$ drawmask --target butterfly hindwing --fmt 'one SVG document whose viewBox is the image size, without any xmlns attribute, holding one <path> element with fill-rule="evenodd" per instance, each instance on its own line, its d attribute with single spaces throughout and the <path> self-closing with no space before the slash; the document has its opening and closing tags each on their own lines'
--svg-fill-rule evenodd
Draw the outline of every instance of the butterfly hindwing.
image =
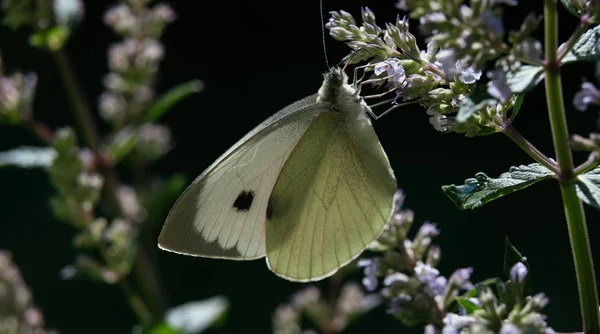
<svg viewBox="0 0 600 334">
<path fill-rule="evenodd" d="M 342 114 L 331 111 L 316 117 L 292 151 L 282 169 L 272 192 L 269 205 L 270 215 L 266 230 L 267 260 L 270 269 L 280 276 L 296 281 L 311 281 L 326 277 L 355 258 L 380 234 L 388 219 L 391 212 L 393 195 L 396 189 L 396 182 L 387 158 L 368 119 L 356 120 L 349 124 Z"/>
<path fill-rule="evenodd" d="M 159 237 L 159 246 L 163 249 L 188 255 L 245 260 L 259 258 L 265 255 L 265 227 L 268 199 L 282 167 L 291 151 L 310 124 L 315 115 L 325 110 L 324 104 L 315 104 L 316 96 L 310 96 L 287 107 L 263 122 L 239 141 L 201 174 L 185 191 L 180 197 L 169 214 Z"/>
</svg>

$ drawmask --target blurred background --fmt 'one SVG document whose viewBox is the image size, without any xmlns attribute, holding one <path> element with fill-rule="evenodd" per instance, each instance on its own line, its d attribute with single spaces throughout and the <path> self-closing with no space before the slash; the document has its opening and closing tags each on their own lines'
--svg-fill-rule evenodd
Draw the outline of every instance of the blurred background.
<svg viewBox="0 0 600 334">
<path fill-rule="evenodd" d="M 184 81 L 201 79 L 206 89 L 178 104 L 160 120 L 171 129 L 175 146 L 164 158 L 149 166 L 149 172 L 165 176 L 180 174 L 189 182 L 247 132 L 279 109 L 318 90 L 326 68 L 322 43 L 318 1 L 168 1 L 178 18 L 166 28 L 163 38 L 165 57 L 160 66 L 157 91 L 162 92 Z M 441 273 L 448 276 L 455 268 L 473 266 L 473 282 L 502 275 L 505 236 L 527 257 L 531 266 L 534 292 L 544 291 L 551 299 L 546 311 L 551 326 L 557 331 L 573 331 L 581 329 L 576 281 L 559 189 L 555 182 L 546 181 L 472 211 L 461 211 L 440 191 L 443 184 L 459 184 L 479 171 L 495 177 L 516 165 L 532 163 L 531 159 L 506 137 L 501 135 L 474 138 L 438 133 L 430 126 L 424 109 L 406 106 L 373 123 L 394 170 L 400 186 L 407 195 L 405 207 L 414 210 L 417 222 L 430 221 L 437 223 L 442 233 L 435 241 L 442 249 Z M 127 333 L 135 322 L 135 317 L 115 286 L 83 280 L 61 280 L 59 271 L 72 262 L 75 254 L 72 243 L 76 229 L 53 218 L 47 199 L 55 192 L 44 171 L 3 168 L 0 172 L 0 248 L 10 250 L 46 319 L 47 327 L 66 333 Z M 149 257 L 155 260 L 166 299 L 171 306 L 224 294 L 232 305 L 225 324 L 209 331 L 216 333 L 270 332 L 272 313 L 278 304 L 288 302 L 289 295 L 305 286 L 280 279 L 269 271 L 264 260 L 241 262 L 195 258 L 160 251 L 155 244 L 162 222 L 157 222 L 145 238 Z M 6 73 L 16 70 L 37 72 L 38 84 L 34 106 L 35 117 L 54 129 L 72 123 L 70 108 L 53 60 L 47 53 L 29 46 L 27 30 L 11 31 L 4 26 L 0 28 L 0 48 Z M 66 48 L 86 98 L 95 107 L 103 90 L 102 77 L 107 71 L 106 49 L 119 38 L 103 23 L 103 15 L 113 1 L 85 1 L 85 17 L 68 42 Z M 554 156 L 542 85 L 526 97 L 514 126 L 546 155 Z M 577 112 L 571 102 L 586 73 L 592 81 L 594 68 L 591 64 L 571 65 L 563 77 L 569 130 L 584 136 L 597 129 L 596 111 Z M 403 15 L 395 6 L 395 1 L 346 1 L 324 0 L 325 20 L 330 10 L 345 10 L 360 18 L 360 6 L 367 6 L 375 13 L 381 26 Z M 348 329 L 348 333 L 370 332 L 383 333 L 402 332 L 405 328 L 386 313 L 382 305 Z M 41 146 L 39 139 L 19 127 L 0 126 L 0 152 L 22 145 Z M 524 1 L 504 20 L 507 28 L 517 28 L 529 11 L 543 12 L 536 1 Z M 600 213 L 588 208 L 588 226 L 596 263 L 600 258 Z M 325 41 L 330 64 L 337 64 L 350 49 L 326 35 Z M 578 21 L 561 8 L 561 43 L 569 36 Z M 411 21 L 411 31 L 418 36 L 417 22 Z M 585 160 L 585 154 L 575 154 L 577 163 Z M 161 212 L 164 219 L 173 200 Z M 97 117 L 103 131 L 109 128 Z M 125 174 L 121 178 L 126 182 L 133 176 Z"/>
</svg>

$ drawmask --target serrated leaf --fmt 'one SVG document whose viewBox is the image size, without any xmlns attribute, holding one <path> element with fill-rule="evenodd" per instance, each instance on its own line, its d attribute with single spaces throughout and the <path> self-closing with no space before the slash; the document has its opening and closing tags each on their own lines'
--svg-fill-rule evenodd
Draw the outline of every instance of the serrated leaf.
<svg viewBox="0 0 600 334">
<path fill-rule="evenodd" d="M 53 148 L 45 147 L 33 147 L 23 146 L 18 148 L 0 153 L 0 167 L 7 166 L 14 166 L 22 168 L 43 168 L 51 166 L 57 154 Z"/>
<path fill-rule="evenodd" d="M 460 297 L 460 296 L 456 298 L 457 303 L 464 309 L 467 315 L 473 314 L 476 311 L 481 309 L 481 307 L 474 303 L 472 301 L 465 297 Z"/>
<path fill-rule="evenodd" d="M 229 303 L 225 297 L 218 296 L 205 300 L 190 302 L 173 308 L 168 310 L 165 315 L 165 322 L 172 328 L 180 331 L 185 334 L 195 334 L 203 331 L 210 327 L 216 322 L 223 317 L 229 307 Z"/>
<path fill-rule="evenodd" d="M 545 167 L 537 163 L 534 163 L 526 166 L 511 167 L 509 171 L 500 175 L 498 178 L 491 178 L 483 173 L 477 173 L 474 178 L 467 179 L 463 185 L 448 185 L 441 187 L 445 194 L 461 209 L 473 209 L 478 208 L 493 200 L 522 189 L 542 180 L 549 179 L 554 177 L 554 173 Z"/>
<path fill-rule="evenodd" d="M 599 57 L 598 51 L 596 47 L 597 44 L 600 39 L 600 25 L 586 31 L 574 45 L 572 49 L 562 60 L 561 64 L 579 61 L 588 61 L 597 60 Z"/>
<path fill-rule="evenodd" d="M 200 92 L 203 88 L 203 82 L 199 80 L 194 80 L 179 85 L 171 89 L 161 96 L 148 110 L 142 118 L 142 123 L 147 123 L 156 121 L 164 114 L 175 104 L 186 97 L 194 93 Z"/>
<path fill-rule="evenodd" d="M 543 78 L 543 69 L 541 66 L 523 65 L 515 71 L 511 71 L 507 72 L 506 77 L 506 82 L 511 91 L 516 94 L 524 92 L 534 88 Z"/>
<path fill-rule="evenodd" d="M 598 167 L 584 174 L 577 177 L 576 190 L 579 198 L 587 204 L 597 209 L 600 209 L 600 167 Z"/>
<path fill-rule="evenodd" d="M 481 110 L 485 106 L 497 103 L 497 100 L 490 95 L 487 91 L 487 87 L 482 85 L 477 87 L 472 94 L 467 97 L 463 102 L 459 108 L 456 118 L 456 123 L 461 123 L 465 121 L 475 112 Z"/>
</svg>

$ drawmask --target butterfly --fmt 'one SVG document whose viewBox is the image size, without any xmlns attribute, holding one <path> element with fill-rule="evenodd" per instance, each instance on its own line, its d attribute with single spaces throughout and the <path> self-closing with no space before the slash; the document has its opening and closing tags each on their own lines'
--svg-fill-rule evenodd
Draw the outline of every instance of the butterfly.
<svg viewBox="0 0 600 334">
<path fill-rule="evenodd" d="M 257 126 L 228 150 L 193 181 L 176 202 L 168 215 L 159 237 L 159 248 L 186 255 L 237 260 L 250 260 L 266 257 L 268 268 L 277 275 L 292 281 L 314 281 L 328 277 L 360 255 L 383 230 L 393 210 L 393 199 L 397 184 L 392 168 L 367 115 L 371 111 L 340 67 L 334 67 L 327 72 L 318 93 L 300 100 L 284 108 Z"/>
</svg>

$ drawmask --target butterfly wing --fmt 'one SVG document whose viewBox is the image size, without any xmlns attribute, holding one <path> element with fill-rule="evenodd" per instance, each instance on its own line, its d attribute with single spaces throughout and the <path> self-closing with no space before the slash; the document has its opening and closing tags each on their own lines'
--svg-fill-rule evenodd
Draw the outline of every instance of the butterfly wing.
<svg viewBox="0 0 600 334">
<path fill-rule="evenodd" d="M 266 229 L 267 262 L 270 269 L 280 276 L 293 281 L 311 281 L 327 277 L 359 255 L 382 231 L 392 211 L 394 194 L 397 184 L 388 160 L 368 119 L 361 120 L 361 123 L 351 127 L 339 112 L 328 112 L 317 116 L 299 141 L 286 162 L 273 189 L 269 204 L 270 215 Z"/>
<path fill-rule="evenodd" d="M 196 256 L 245 260 L 259 258 L 265 256 L 265 224 L 268 199 L 282 167 L 288 156 L 317 113 L 328 111 L 327 104 L 316 104 L 316 95 L 312 95 L 283 109 L 260 124 L 234 145 L 194 180 L 177 201 L 168 216 L 159 237 L 159 247 L 165 250 Z"/>
</svg>

